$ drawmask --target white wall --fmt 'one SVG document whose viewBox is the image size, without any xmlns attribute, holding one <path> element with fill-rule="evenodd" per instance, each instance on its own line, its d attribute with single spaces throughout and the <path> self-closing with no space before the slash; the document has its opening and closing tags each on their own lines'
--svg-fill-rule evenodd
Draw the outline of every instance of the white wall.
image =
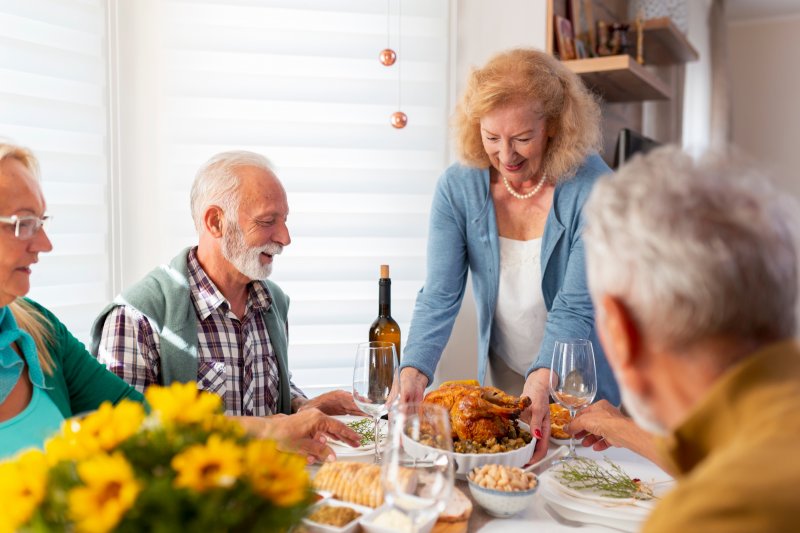
<svg viewBox="0 0 800 533">
<path fill-rule="evenodd" d="M 451 72 L 454 77 L 450 110 L 454 108 L 455 100 L 462 90 L 470 68 L 484 64 L 489 57 L 498 52 L 510 48 L 523 46 L 544 49 L 546 44 L 546 3 L 542 0 L 504 0 L 500 3 L 486 0 L 453 0 L 453 34 L 451 54 Z M 451 337 L 436 372 L 435 383 L 451 379 L 474 379 L 477 375 L 477 322 L 471 280 L 467 281 L 467 291 Z"/>
<path fill-rule="evenodd" d="M 800 199 L 800 150 L 797 145 L 800 134 L 800 71 L 798 57 L 800 50 L 800 5 L 797 14 L 778 18 L 730 22 L 728 28 L 731 88 L 732 92 L 732 136 L 733 142 L 765 165 L 768 170 L 773 172 L 775 185 Z"/>
</svg>

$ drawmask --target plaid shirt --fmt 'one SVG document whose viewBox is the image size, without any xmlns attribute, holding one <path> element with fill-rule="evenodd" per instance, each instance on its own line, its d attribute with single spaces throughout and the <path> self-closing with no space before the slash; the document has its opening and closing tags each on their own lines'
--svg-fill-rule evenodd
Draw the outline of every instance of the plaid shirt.
<svg viewBox="0 0 800 533">
<path fill-rule="evenodd" d="M 264 416 L 276 413 L 279 382 L 278 365 L 261 312 L 271 306 L 271 295 L 262 283 L 254 282 L 249 284 L 245 313 L 241 321 L 231 312 L 229 303 L 200 266 L 194 248 L 189 252 L 188 265 L 191 298 L 198 318 L 198 388 L 223 397 L 226 415 Z M 160 383 L 159 336 L 153 323 L 136 309 L 128 306 L 118 306 L 110 313 L 104 324 L 98 359 L 110 370 L 142 392 L 150 385 Z M 290 375 L 291 397 L 305 397 L 302 391 L 293 384 Z"/>
</svg>

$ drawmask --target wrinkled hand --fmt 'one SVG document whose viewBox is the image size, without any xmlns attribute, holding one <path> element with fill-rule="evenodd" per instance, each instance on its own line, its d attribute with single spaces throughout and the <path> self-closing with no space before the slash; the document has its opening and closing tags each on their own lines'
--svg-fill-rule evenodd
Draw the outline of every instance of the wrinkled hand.
<svg viewBox="0 0 800 533">
<path fill-rule="evenodd" d="M 582 440 L 582 444 L 586 447 L 592 446 L 596 451 L 602 451 L 612 446 L 630 448 L 635 440 L 642 438 L 642 433 L 646 434 L 629 418 L 625 416 L 615 407 L 606 400 L 601 400 L 580 411 L 566 429 L 577 438 Z"/>
<path fill-rule="evenodd" d="M 360 445 L 360 435 L 340 421 L 326 415 L 316 408 L 309 408 L 291 415 L 275 415 L 268 417 L 235 417 L 249 433 L 261 438 L 271 438 L 279 441 L 281 449 L 295 451 L 302 453 L 308 457 L 310 464 L 316 461 L 335 460 L 335 454 L 327 444 L 329 439 L 341 441 L 351 446 L 356 447 Z"/>
<path fill-rule="evenodd" d="M 330 415 L 342 415 L 347 414 L 361 416 L 367 416 L 355 404 L 352 393 L 342 390 L 338 390 L 325 393 L 305 402 L 296 410 L 298 413 L 308 409 L 318 409 L 325 414 Z"/>
<path fill-rule="evenodd" d="M 521 419 L 530 425 L 532 435 L 537 439 L 533 456 L 529 462 L 532 463 L 544 458 L 547 453 L 549 443 L 550 431 L 549 386 L 548 382 L 550 373 L 549 369 L 541 368 L 529 374 L 523 389 L 522 396 L 528 396 L 532 402 L 530 408 L 522 413 Z"/>
<path fill-rule="evenodd" d="M 428 378 L 420 371 L 412 367 L 405 367 L 400 371 L 399 386 L 399 391 L 397 382 L 394 383 L 387 403 L 392 404 L 398 396 L 401 403 L 421 402 L 423 398 L 425 389 L 428 383 Z"/>
</svg>

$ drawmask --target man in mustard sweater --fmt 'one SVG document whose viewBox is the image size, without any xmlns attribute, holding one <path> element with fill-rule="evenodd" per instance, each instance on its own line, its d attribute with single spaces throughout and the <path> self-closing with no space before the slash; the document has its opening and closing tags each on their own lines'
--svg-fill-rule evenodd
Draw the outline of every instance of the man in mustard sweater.
<svg viewBox="0 0 800 533">
<path fill-rule="evenodd" d="M 755 172 L 739 162 L 719 158 L 695 161 L 675 148 L 664 148 L 636 160 L 597 184 L 585 210 L 587 221 L 586 245 L 590 287 L 597 310 L 597 321 L 606 354 L 620 384 L 624 403 L 639 425 L 655 434 L 663 464 L 678 477 L 677 487 L 663 498 L 643 529 L 648 532 L 773 532 L 797 530 L 800 513 L 800 454 L 796 453 L 800 434 L 800 346 L 795 339 L 798 280 L 797 250 L 788 211 Z M 610 439 L 616 437 L 610 423 L 593 426 Z M 614 418 L 594 413 L 596 421 Z"/>
</svg>

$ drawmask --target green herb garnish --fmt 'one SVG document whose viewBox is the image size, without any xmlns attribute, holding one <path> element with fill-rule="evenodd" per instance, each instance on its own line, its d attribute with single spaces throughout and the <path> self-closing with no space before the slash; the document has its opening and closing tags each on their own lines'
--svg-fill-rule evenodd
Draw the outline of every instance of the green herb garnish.
<svg viewBox="0 0 800 533">
<path fill-rule="evenodd" d="M 361 436 L 361 440 L 360 445 L 363 446 L 375 442 L 374 423 L 372 420 L 366 418 L 347 423 L 346 425 L 352 429 Z"/>
<path fill-rule="evenodd" d="M 605 461 L 611 468 L 605 468 L 595 460 L 580 457 L 579 458 L 562 463 L 556 473 L 561 482 L 567 487 L 578 490 L 584 490 L 589 489 L 598 491 L 603 496 L 615 498 L 632 498 L 640 500 L 649 500 L 654 498 L 653 490 L 649 485 L 636 478 L 632 478 L 625 473 L 623 469 L 613 462 L 606 458 Z"/>
</svg>

